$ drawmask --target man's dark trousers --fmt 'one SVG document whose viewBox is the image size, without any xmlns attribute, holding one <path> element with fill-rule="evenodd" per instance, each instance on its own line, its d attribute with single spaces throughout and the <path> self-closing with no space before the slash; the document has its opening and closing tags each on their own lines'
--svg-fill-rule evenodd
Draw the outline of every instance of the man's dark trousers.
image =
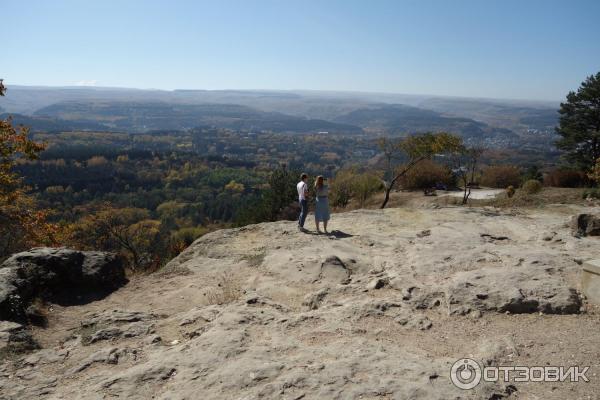
<svg viewBox="0 0 600 400">
<path fill-rule="evenodd" d="M 307 200 L 301 200 L 300 202 L 301 210 L 298 222 L 299 226 L 303 228 L 308 212 L 308 205 Z"/>
</svg>

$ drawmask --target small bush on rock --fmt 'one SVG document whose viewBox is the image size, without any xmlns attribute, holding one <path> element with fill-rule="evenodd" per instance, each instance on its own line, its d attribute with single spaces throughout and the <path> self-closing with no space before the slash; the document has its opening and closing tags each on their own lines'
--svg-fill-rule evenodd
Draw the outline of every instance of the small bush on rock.
<svg viewBox="0 0 600 400">
<path fill-rule="evenodd" d="M 215 286 L 209 289 L 207 293 L 205 293 L 207 305 L 220 304 L 228 304 L 236 301 L 242 296 L 242 290 L 237 281 L 235 281 L 233 277 L 225 274 L 222 274 L 217 277 Z"/>
<path fill-rule="evenodd" d="M 537 180 L 532 179 L 525 182 L 522 187 L 523 191 L 528 194 L 534 194 L 539 193 L 542 189 L 542 184 L 541 182 Z"/>
<path fill-rule="evenodd" d="M 592 189 L 587 189 L 583 191 L 582 196 L 583 199 L 591 198 L 594 199 L 600 199 L 600 188 L 590 188 Z"/>
<path fill-rule="evenodd" d="M 508 198 L 512 198 L 516 192 L 514 187 L 511 185 L 506 188 L 506 193 Z"/>
</svg>

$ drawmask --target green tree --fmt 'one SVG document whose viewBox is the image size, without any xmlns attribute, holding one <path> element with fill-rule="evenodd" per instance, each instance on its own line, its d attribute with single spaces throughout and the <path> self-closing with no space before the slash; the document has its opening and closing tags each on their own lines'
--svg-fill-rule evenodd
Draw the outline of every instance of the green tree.
<svg viewBox="0 0 600 400">
<path fill-rule="evenodd" d="M 268 180 L 268 187 L 262 191 L 260 198 L 256 200 L 253 204 L 240 211 L 236 219 L 236 225 L 273 221 L 292 218 L 291 207 L 297 197 L 296 184 L 300 178 L 300 173 L 293 170 L 289 170 L 284 164 L 271 173 Z"/>
<path fill-rule="evenodd" d="M 395 140 L 384 138 L 379 141 L 379 146 L 383 154 L 386 164 L 386 170 L 384 174 L 383 181 L 385 189 L 385 196 L 380 208 L 385 208 L 389 200 L 390 193 L 400 178 L 422 161 L 430 158 L 437 154 L 448 152 L 454 152 L 461 148 L 462 142 L 460 138 L 454 135 L 446 133 L 426 133 L 417 135 L 409 136 L 403 139 Z M 401 168 L 395 168 L 396 162 L 403 159 L 407 160 Z"/>
<path fill-rule="evenodd" d="M 571 91 L 567 96 L 567 101 L 560 104 L 560 122 L 557 132 L 561 137 L 556 143 L 557 147 L 566 152 L 567 160 L 586 172 L 591 170 L 595 162 L 600 156 L 600 72 L 595 75 L 589 76 L 581 85 L 576 92 Z"/>
<path fill-rule="evenodd" d="M 540 170 L 539 166 L 535 165 L 532 165 L 527 168 L 522 177 L 522 182 L 526 182 L 530 180 L 536 180 L 542 182 L 543 180 L 543 175 L 541 171 Z"/>
<path fill-rule="evenodd" d="M 330 184 L 329 198 L 332 206 L 345 208 L 352 197 L 352 181 L 357 172 L 355 168 L 343 168 L 336 173 Z"/>
<path fill-rule="evenodd" d="M 365 203 L 372 195 L 381 190 L 382 186 L 382 182 L 378 177 L 373 174 L 368 172 L 364 172 L 356 176 L 351 185 L 352 191 L 352 197 L 355 198 L 358 203 L 359 207 L 364 207 Z"/>
</svg>

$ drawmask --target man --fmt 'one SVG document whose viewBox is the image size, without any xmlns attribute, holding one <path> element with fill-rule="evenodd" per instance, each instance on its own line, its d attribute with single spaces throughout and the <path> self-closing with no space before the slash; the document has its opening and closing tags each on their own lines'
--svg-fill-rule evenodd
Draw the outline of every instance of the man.
<svg viewBox="0 0 600 400">
<path fill-rule="evenodd" d="M 305 231 L 304 225 L 308 211 L 308 204 L 307 200 L 308 194 L 308 184 L 307 186 L 308 175 L 305 173 L 301 173 L 301 181 L 297 185 L 297 189 L 299 198 L 299 202 L 301 207 L 301 211 L 298 222 L 299 230 L 301 231 Z"/>
</svg>

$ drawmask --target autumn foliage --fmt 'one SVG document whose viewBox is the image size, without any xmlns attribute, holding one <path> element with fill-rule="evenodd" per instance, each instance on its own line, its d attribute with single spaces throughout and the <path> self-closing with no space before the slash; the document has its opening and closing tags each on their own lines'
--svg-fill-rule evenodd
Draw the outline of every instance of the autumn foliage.
<svg viewBox="0 0 600 400">
<path fill-rule="evenodd" d="M 510 186 L 516 187 L 520 186 L 521 180 L 521 173 L 518 167 L 511 165 L 492 165 L 494 166 L 489 166 L 483 169 L 481 180 L 481 184 L 484 186 L 496 188 L 506 188 Z"/>
<path fill-rule="evenodd" d="M 13 168 L 18 159 L 23 158 L 31 160 L 36 159 L 38 155 L 45 147 L 41 144 L 28 139 L 28 129 L 21 127 L 15 128 L 10 119 L 0 120 L 0 260 L 14 252 L 38 245 L 55 244 L 57 240 L 58 227 L 47 222 L 47 211 L 37 209 L 34 199 L 27 192 L 27 188 L 23 186 L 21 178 L 13 172 Z M 0 83 L 0 93 L 4 94 L 4 86 Z"/>
</svg>

